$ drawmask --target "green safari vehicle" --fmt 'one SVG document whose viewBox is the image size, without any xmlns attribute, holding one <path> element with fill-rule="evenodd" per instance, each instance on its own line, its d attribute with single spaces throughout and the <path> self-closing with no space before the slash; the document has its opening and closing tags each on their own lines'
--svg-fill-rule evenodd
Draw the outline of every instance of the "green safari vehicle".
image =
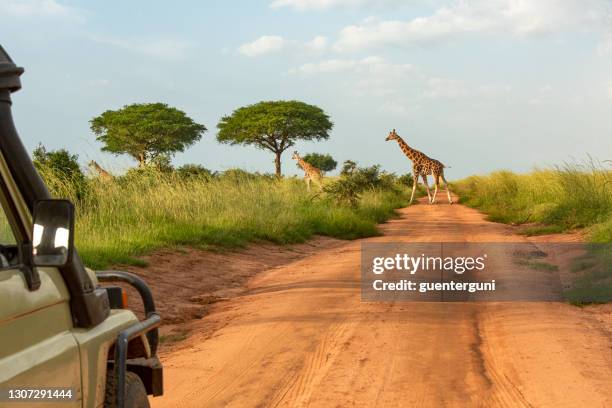
<svg viewBox="0 0 612 408">
<path fill-rule="evenodd" d="M 14 128 L 11 111 L 11 93 L 21 89 L 20 76 L 22 72 L 0 45 L 0 407 L 149 407 L 148 395 L 158 396 L 163 393 L 162 366 L 157 356 L 159 316 L 150 290 L 144 282 L 135 275 L 119 271 L 93 271 L 85 268 L 73 244 L 74 230 L 74 207 L 68 200 L 52 199 Z M 146 317 L 141 321 L 125 304 L 125 293 L 121 287 L 132 285 L 141 296 Z M 122 282 L 122 286 L 109 286 L 118 281 Z"/>
</svg>

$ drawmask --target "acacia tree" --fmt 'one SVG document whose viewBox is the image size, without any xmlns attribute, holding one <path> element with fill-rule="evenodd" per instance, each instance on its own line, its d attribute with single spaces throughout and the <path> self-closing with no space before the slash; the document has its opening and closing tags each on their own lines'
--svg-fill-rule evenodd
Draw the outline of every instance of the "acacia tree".
<svg viewBox="0 0 612 408">
<path fill-rule="evenodd" d="M 328 154 L 313 153 L 309 153 L 303 156 L 303 160 L 317 168 L 323 172 L 327 172 L 332 171 L 336 168 L 338 163 L 334 160 L 332 156 Z"/>
<path fill-rule="evenodd" d="M 90 121 L 91 129 L 96 135 L 96 139 L 104 144 L 102 150 L 117 154 L 127 154 L 137 160 L 140 167 L 164 157 L 169 159 L 174 153 L 183 151 L 189 146 L 198 141 L 206 130 L 205 126 L 195 122 L 180 110 L 161 103 L 127 105 L 117 111 L 108 110 Z"/>
<path fill-rule="evenodd" d="M 230 116 L 223 117 L 217 125 L 219 132 L 216 139 L 222 143 L 252 145 L 258 148 L 272 151 L 275 155 L 275 169 L 277 177 L 281 177 L 281 156 L 283 152 L 292 146 L 299 140 L 324 140 L 329 138 L 329 132 L 333 126 L 328 116 L 321 108 L 298 101 L 263 101 L 256 104 L 250 105 L 236 109 Z"/>
</svg>

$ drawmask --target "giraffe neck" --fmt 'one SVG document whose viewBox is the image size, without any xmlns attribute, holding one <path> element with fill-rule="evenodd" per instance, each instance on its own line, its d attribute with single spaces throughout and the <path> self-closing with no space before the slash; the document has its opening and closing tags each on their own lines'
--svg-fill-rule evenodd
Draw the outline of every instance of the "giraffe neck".
<svg viewBox="0 0 612 408">
<path fill-rule="evenodd" d="M 106 170 L 101 167 L 97 162 L 93 161 L 92 163 L 95 169 L 101 174 L 105 175 L 109 174 Z"/>
<path fill-rule="evenodd" d="M 419 158 L 422 154 L 418 151 L 409 147 L 407 143 L 400 137 L 399 138 L 399 135 L 397 140 L 400 147 L 400 148 L 407 157 L 413 162 Z"/>
</svg>

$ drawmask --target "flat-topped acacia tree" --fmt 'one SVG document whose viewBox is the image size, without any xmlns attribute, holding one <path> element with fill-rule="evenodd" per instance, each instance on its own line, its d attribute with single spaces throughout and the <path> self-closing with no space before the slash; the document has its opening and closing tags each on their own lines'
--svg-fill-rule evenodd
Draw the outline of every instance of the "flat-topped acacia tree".
<svg viewBox="0 0 612 408">
<path fill-rule="evenodd" d="M 167 161 L 175 152 L 181 152 L 200 139 L 206 129 L 204 125 L 196 123 L 182 111 L 162 103 L 149 103 L 127 105 L 116 111 L 107 110 L 90 121 L 91 129 L 96 136 L 97 140 L 105 144 L 102 150 L 117 154 L 127 154 L 137 160 L 140 167 L 159 161 Z"/>
<path fill-rule="evenodd" d="M 252 145 L 258 148 L 272 151 L 275 155 L 275 169 L 277 177 L 281 177 L 281 156 L 284 151 L 291 147 L 299 140 L 325 140 L 329 138 L 329 131 L 334 127 L 328 115 L 321 108 L 298 101 L 263 101 L 258 103 L 238 108 L 229 116 L 223 117 L 217 125 L 218 131 L 217 140 L 222 143 Z"/>
</svg>

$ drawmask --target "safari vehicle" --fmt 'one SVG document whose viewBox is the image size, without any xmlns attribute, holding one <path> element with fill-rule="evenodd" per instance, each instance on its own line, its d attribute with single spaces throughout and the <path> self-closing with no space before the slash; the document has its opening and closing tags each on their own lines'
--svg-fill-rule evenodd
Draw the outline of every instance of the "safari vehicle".
<svg viewBox="0 0 612 408">
<path fill-rule="evenodd" d="M 92 271 L 85 268 L 74 246 L 74 206 L 67 200 L 52 199 L 43 181 L 37 172 L 14 127 L 11 112 L 11 93 L 21 89 L 20 76 L 22 72 L 0 45 L 0 406 L 83 407 L 149 407 L 148 395 L 162 395 L 162 367 L 156 355 L 160 317 L 156 312 L 151 292 L 144 282 L 134 275 L 118 271 Z M 126 308 L 126 295 L 121 286 L 102 287 L 99 282 L 116 282 L 134 287 L 141 296 L 145 311 L 145 320 L 139 320 L 134 313 Z"/>
</svg>

